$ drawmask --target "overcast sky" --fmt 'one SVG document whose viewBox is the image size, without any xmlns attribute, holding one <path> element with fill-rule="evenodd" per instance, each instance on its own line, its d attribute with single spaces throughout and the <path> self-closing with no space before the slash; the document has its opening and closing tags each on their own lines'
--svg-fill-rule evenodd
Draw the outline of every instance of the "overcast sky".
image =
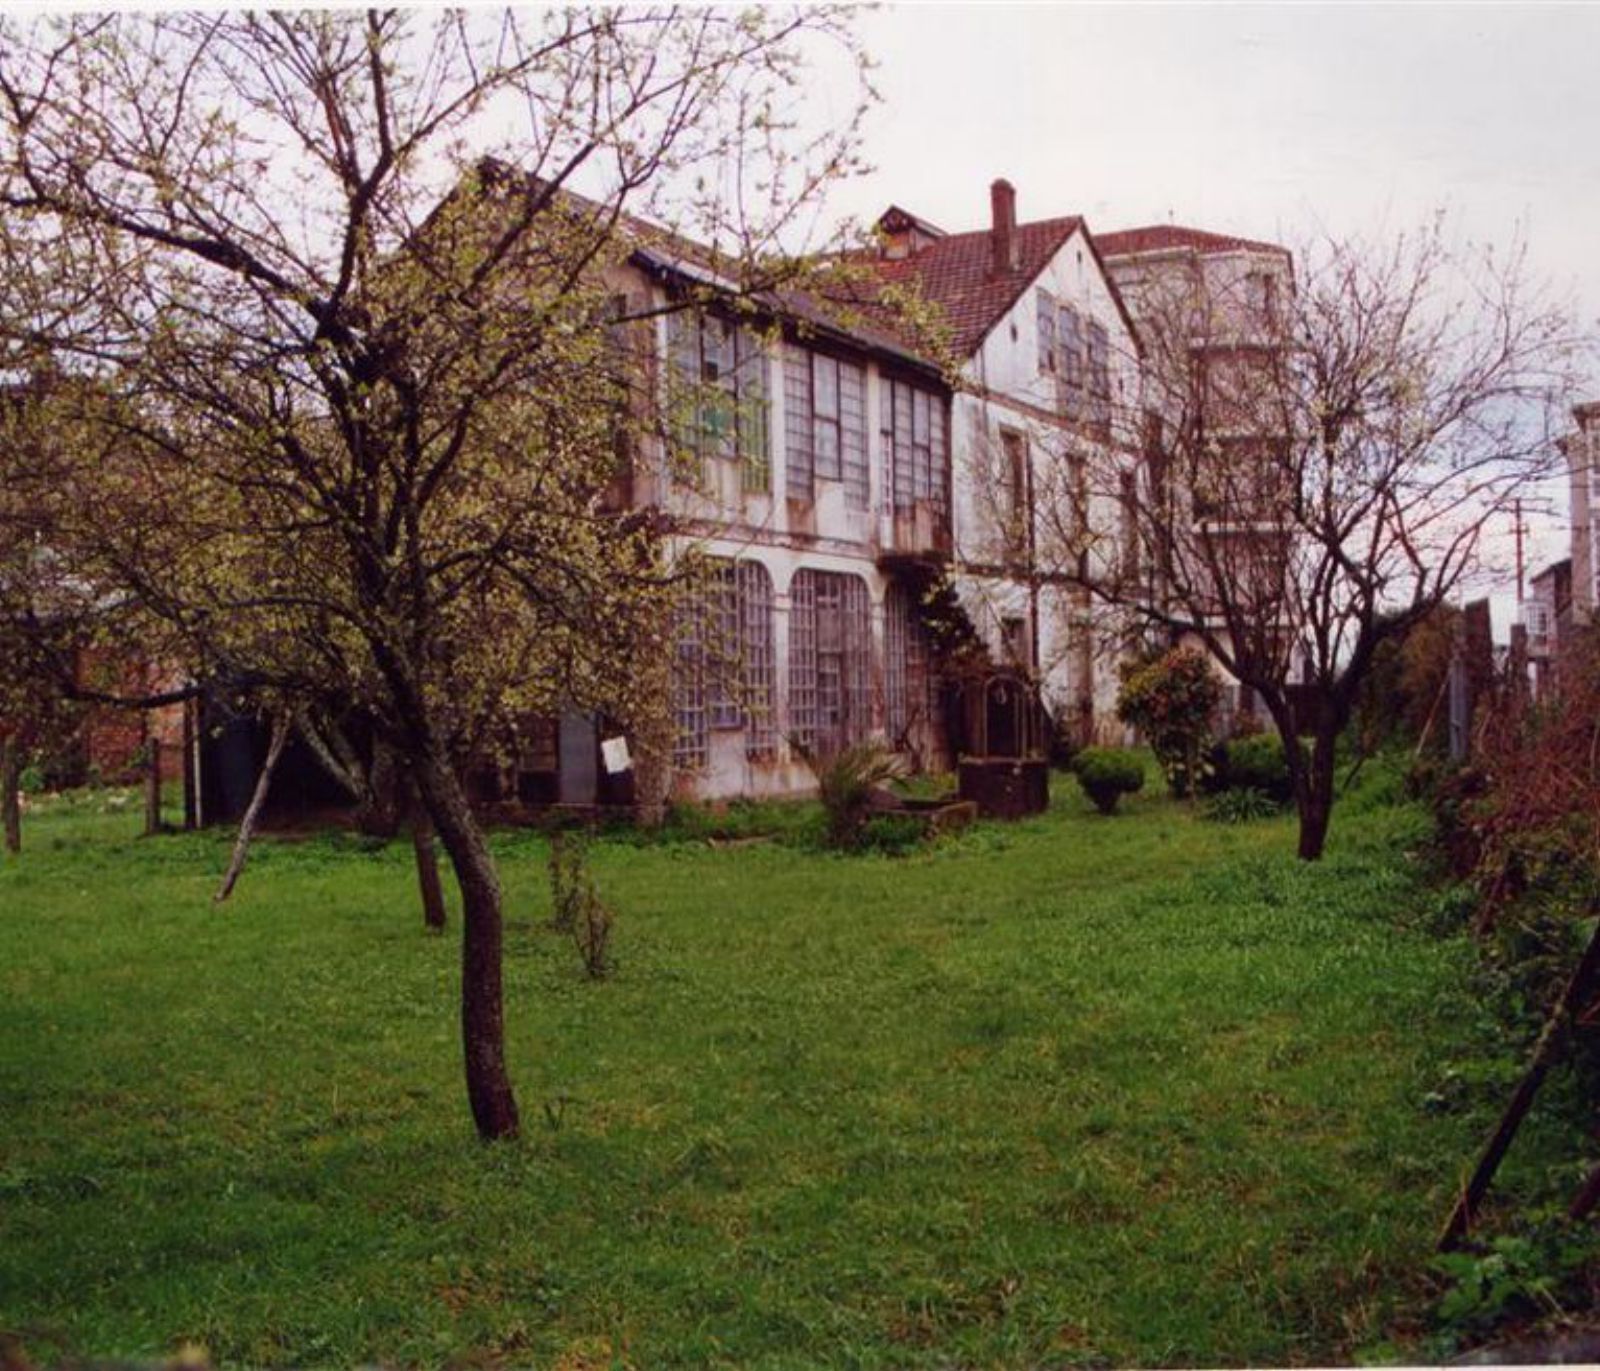
<svg viewBox="0 0 1600 1371">
<path fill-rule="evenodd" d="M 1165 220 L 1291 243 L 1319 226 L 1339 235 L 1403 229 L 1443 206 L 1472 238 L 1506 244 L 1521 230 L 1535 271 L 1572 295 L 1591 329 L 1600 317 L 1600 4 L 1206 5 L 923 4 L 890 6 L 860 20 L 885 102 L 870 117 L 866 151 L 877 172 L 836 192 L 835 208 L 870 221 L 891 200 L 955 231 L 987 222 L 989 182 L 1002 174 L 1016 185 L 1020 219 L 1080 212 L 1100 231 Z M 1538 529 L 1533 559 L 1560 554 L 1553 516 Z"/>
</svg>

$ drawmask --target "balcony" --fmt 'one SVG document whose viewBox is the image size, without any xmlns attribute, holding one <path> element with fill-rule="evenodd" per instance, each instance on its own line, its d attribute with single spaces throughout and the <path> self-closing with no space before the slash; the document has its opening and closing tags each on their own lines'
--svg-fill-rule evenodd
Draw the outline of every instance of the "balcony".
<svg viewBox="0 0 1600 1371">
<path fill-rule="evenodd" d="M 883 516 L 881 523 L 881 548 L 880 563 L 909 560 L 943 562 L 950 558 L 953 548 L 950 518 L 947 512 L 926 501 L 917 501 L 909 506 L 899 507 Z"/>
</svg>

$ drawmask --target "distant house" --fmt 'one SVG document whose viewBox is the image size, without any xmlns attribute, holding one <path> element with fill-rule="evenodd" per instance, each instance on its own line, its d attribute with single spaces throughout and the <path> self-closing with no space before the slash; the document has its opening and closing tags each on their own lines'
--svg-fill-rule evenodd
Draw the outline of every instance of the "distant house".
<svg viewBox="0 0 1600 1371">
<path fill-rule="evenodd" d="M 1526 632 L 1526 648 L 1532 686 L 1536 697 L 1544 696 L 1550 688 L 1559 647 L 1572 630 L 1573 584 L 1573 560 L 1569 557 L 1558 560 L 1531 578 L 1526 596 L 1519 607 L 1519 618 Z"/>
<path fill-rule="evenodd" d="M 1249 481 L 1244 473 L 1273 471 L 1272 456 L 1287 439 L 1279 406 L 1271 402 L 1274 364 L 1285 348 L 1285 328 L 1294 290 L 1293 260 L 1289 250 L 1275 244 L 1174 224 L 1159 224 L 1100 234 L 1096 239 L 1110 275 L 1129 306 L 1146 341 L 1145 400 L 1149 472 L 1164 470 L 1163 446 L 1176 425 L 1190 425 L 1189 441 L 1217 451 L 1219 469 L 1229 475 L 1226 494 L 1203 490 L 1183 490 L 1180 502 L 1189 517 L 1207 524 L 1221 564 L 1249 569 L 1265 579 L 1258 597 L 1264 606 L 1276 599 L 1274 569 L 1282 536 L 1268 515 L 1279 497 L 1269 476 Z M 1224 689 L 1224 730 L 1252 721 L 1264 724 L 1250 690 L 1228 679 Z M 1285 620 L 1282 632 L 1292 636 L 1297 627 Z M 1240 551 L 1231 557 L 1226 546 L 1230 542 Z"/>
</svg>

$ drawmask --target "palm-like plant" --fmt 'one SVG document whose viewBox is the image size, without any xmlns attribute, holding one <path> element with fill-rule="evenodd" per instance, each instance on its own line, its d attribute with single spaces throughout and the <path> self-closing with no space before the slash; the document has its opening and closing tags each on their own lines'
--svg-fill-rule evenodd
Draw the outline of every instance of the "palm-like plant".
<svg viewBox="0 0 1600 1371">
<path fill-rule="evenodd" d="M 860 846 L 870 809 L 874 790 L 903 775 L 902 760 L 878 740 L 853 744 L 831 753 L 818 753 L 797 739 L 791 738 L 791 745 L 816 778 L 819 798 L 827 815 L 827 840 L 830 846 L 848 850 Z"/>
</svg>

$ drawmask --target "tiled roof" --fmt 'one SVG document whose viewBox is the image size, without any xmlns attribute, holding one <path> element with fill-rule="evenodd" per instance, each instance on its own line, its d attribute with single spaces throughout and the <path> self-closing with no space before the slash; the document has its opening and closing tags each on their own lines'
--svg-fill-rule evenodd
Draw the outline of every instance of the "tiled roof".
<svg viewBox="0 0 1600 1371">
<path fill-rule="evenodd" d="M 1286 254 L 1288 250 L 1279 245 L 1172 224 L 1159 224 L 1094 235 L 1095 242 L 1104 257 L 1122 256 L 1145 252 L 1165 251 L 1187 248 L 1198 252 L 1263 251 Z"/>
<path fill-rule="evenodd" d="M 1072 233 L 1083 224 L 1079 216 L 1070 216 L 1018 224 L 1014 232 L 1016 268 L 996 274 L 993 269 L 993 241 L 990 229 L 946 235 L 906 258 L 877 260 L 872 266 L 885 285 L 916 284 L 924 297 L 942 307 L 952 331 L 952 346 L 959 357 L 971 356 L 991 330 L 1022 295 Z"/>
</svg>

